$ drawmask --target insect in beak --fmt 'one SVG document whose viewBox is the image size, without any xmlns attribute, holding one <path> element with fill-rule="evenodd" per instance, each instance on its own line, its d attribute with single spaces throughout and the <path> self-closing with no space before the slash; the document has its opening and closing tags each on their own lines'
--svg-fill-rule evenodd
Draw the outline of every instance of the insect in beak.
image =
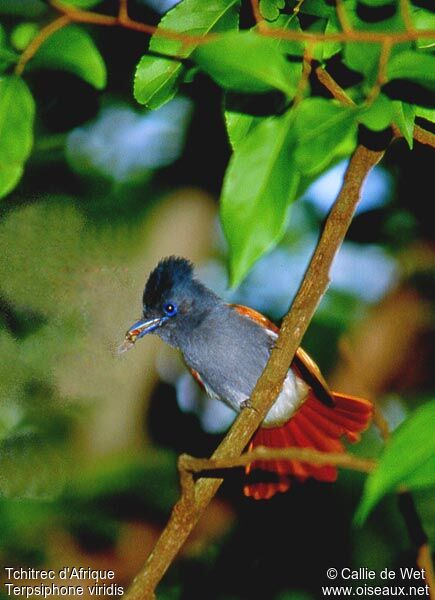
<svg viewBox="0 0 435 600">
<path fill-rule="evenodd" d="M 150 333 L 162 325 L 167 321 L 167 316 L 160 317 L 149 319 L 142 319 L 138 321 L 127 330 L 124 341 L 119 347 L 117 351 L 118 355 L 130 350 L 135 344 L 137 340 L 143 337 L 147 334 Z"/>
</svg>

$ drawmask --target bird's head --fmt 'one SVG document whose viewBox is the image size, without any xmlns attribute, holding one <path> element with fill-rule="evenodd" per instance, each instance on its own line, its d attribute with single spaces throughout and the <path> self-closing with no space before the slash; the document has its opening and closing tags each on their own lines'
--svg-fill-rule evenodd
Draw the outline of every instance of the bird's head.
<svg viewBox="0 0 435 600">
<path fill-rule="evenodd" d="M 161 261 L 151 273 L 146 283 L 143 295 L 143 317 L 132 325 L 127 332 L 124 342 L 119 349 L 119 353 L 130 349 L 136 341 L 149 333 L 155 333 L 171 345 L 179 347 L 182 341 L 203 319 L 207 312 L 220 302 L 219 298 L 201 283 L 194 278 L 193 265 L 186 259 L 172 256 Z"/>
</svg>

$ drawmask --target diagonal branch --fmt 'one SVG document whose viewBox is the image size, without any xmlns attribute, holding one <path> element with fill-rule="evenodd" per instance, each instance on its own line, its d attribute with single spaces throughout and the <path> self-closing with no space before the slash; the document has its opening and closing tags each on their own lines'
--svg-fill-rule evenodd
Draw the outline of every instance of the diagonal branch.
<svg viewBox="0 0 435 600">
<path fill-rule="evenodd" d="M 414 139 L 423 144 L 431 146 L 435 148 L 435 134 L 428 131 L 417 125 L 415 125 L 414 129 L 414 133 L 413 135 Z"/>
<path fill-rule="evenodd" d="M 257 410 L 243 410 L 211 458 L 219 460 L 237 456 L 241 454 L 279 393 L 291 362 L 314 313 L 329 284 L 329 273 L 334 258 L 344 239 L 360 197 L 363 184 L 368 174 L 383 156 L 383 152 L 376 152 L 359 145 L 353 155 L 346 172 L 342 187 L 326 221 L 325 226 L 291 310 L 284 318 L 280 333 L 267 365 L 256 385 L 251 397 L 251 404 Z M 222 479 L 199 479 L 187 494 L 182 495 L 173 510 L 167 525 L 143 568 L 136 577 L 126 595 L 124 600 L 146 600 L 154 598 L 154 591 L 221 484 Z"/>
</svg>

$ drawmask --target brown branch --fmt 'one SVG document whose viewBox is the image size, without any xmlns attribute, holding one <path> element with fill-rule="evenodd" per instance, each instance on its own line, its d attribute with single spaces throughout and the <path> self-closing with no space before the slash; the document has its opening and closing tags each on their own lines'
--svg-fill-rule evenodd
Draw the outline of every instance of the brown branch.
<svg viewBox="0 0 435 600">
<path fill-rule="evenodd" d="M 394 44 L 421 39 L 431 39 L 435 37 L 435 30 L 422 30 L 385 32 L 365 31 L 352 29 L 351 31 L 341 32 L 326 33 L 303 31 L 296 31 L 266 28 L 261 33 L 266 36 L 274 38 L 295 41 L 328 42 L 351 42 L 382 43 L 387 39 L 390 38 Z"/>
<path fill-rule="evenodd" d="M 15 68 L 15 74 L 21 75 L 27 64 L 33 57 L 41 46 L 53 33 L 72 22 L 79 22 L 107 26 L 120 26 L 151 35 L 157 31 L 157 27 L 132 20 L 128 15 L 127 6 L 127 0 L 120 0 L 118 16 L 111 16 L 78 9 L 71 6 L 64 5 L 58 0 L 51 0 L 52 7 L 63 13 L 61 17 L 57 18 L 42 29 L 23 52 Z M 324 68 L 316 67 L 316 74 L 318 79 L 338 101 L 347 106 L 356 106 L 353 101 Z M 176 39 L 184 43 L 202 43 L 211 37 L 211 33 L 207 36 L 192 36 L 173 31 L 158 28 L 159 35 L 172 39 Z M 421 143 L 435 147 L 435 135 L 415 125 L 414 138 Z M 282 31 L 283 37 L 291 39 L 307 39 L 303 32 Z M 387 47 L 396 42 L 394 33 L 390 33 L 387 37 L 389 41 Z M 273 35 L 280 31 L 268 29 L 261 32 L 266 35 Z M 309 34 L 308 39 L 312 41 L 322 41 L 316 37 Z M 310 68 L 305 59 L 304 66 L 304 71 Z M 396 138 L 402 134 L 395 128 Z M 429 33 L 435 37 L 435 32 L 422 32 Z M 385 53 L 382 61 L 386 64 Z M 356 33 L 352 29 L 351 38 Z M 299 7 L 304 0 L 300 0 Z M 382 78 L 378 75 L 378 81 Z"/>
<path fill-rule="evenodd" d="M 378 66 L 378 71 L 375 84 L 369 94 L 367 100 L 367 104 L 371 104 L 376 98 L 379 94 L 381 90 L 382 85 L 386 82 L 387 78 L 387 71 L 388 61 L 390 57 L 393 44 L 392 38 L 388 37 L 382 43 Z"/>
<path fill-rule="evenodd" d="M 251 4 L 251 8 L 254 19 L 257 25 L 261 28 L 263 21 L 264 21 L 259 7 L 259 0 L 250 0 Z"/>
<path fill-rule="evenodd" d="M 129 20 L 128 11 L 128 0 L 119 0 L 118 20 L 120 24 Z"/>
<path fill-rule="evenodd" d="M 304 51 L 303 57 L 302 68 L 302 73 L 296 89 L 293 104 L 294 107 L 298 105 L 304 98 L 304 94 L 308 87 L 310 75 L 312 71 L 312 45 L 308 44 Z"/>
<path fill-rule="evenodd" d="M 415 140 L 416 140 L 420 143 L 431 146 L 435 148 L 435 134 L 429 132 L 417 125 L 415 125 L 414 130 L 413 136 Z"/>
<path fill-rule="evenodd" d="M 435 600 L 435 574 L 433 562 L 432 560 L 431 549 L 427 541 L 420 546 L 418 550 L 416 561 L 419 568 L 424 570 L 425 576 L 425 580 L 428 586 L 429 590 L 429 596 L 430 600 Z"/>
<path fill-rule="evenodd" d="M 399 0 L 399 5 L 401 14 L 405 27 L 407 31 L 415 31 L 415 28 L 413 23 L 409 4 L 409 0 Z"/>
<path fill-rule="evenodd" d="M 14 73 L 19 76 L 22 74 L 26 65 L 29 61 L 33 57 L 44 42 L 54 33 L 70 23 L 70 19 L 68 15 L 64 15 L 59 17 L 41 29 L 40 31 L 30 43 L 21 55 L 14 69 Z"/>
<path fill-rule="evenodd" d="M 332 77 L 323 67 L 319 66 L 315 70 L 316 75 L 320 83 L 330 92 L 332 96 L 345 106 L 356 106 L 355 102 L 350 98 L 344 90 Z"/>
<path fill-rule="evenodd" d="M 332 453 L 324 452 L 308 448 L 293 447 L 281 448 L 272 448 L 258 446 L 254 450 L 244 453 L 240 456 L 235 456 L 227 458 L 214 458 L 208 459 L 196 458 L 185 454 L 180 456 L 179 461 L 180 475 L 183 470 L 193 474 L 208 470 L 234 468 L 246 466 L 257 460 L 297 460 L 311 464 L 322 466 L 335 466 L 368 473 L 375 469 L 377 464 L 375 460 L 360 458 L 348 453 Z"/>
<path fill-rule="evenodd" d="M 59 0 L 50 0 L 50 5 L 63 15 L 42 29 L 22 54 L 15 68 L 15 73 L 21 75 L 26 65 L 36 53 L 39 48 L 52 33 L 71 22 L 93 24 L 103 26 L 118 26 L 149 35 L 154 35 L 157 31 L 159 36 L 169 39 L 181 41 L 184 45 L 198 45 L 206 43 L 218 34 L 196 35 L 187 34 L 137 21 L 129 17 L 127 7 L 127 0 L 119 0 L 119 8 L 117 17 L 80 9 L 73 6 L 64 4 Z M 387 33 L 355 30 L 347 26 L 344 19 L 343 32 L 331 33 L 316 33 L 304 31 L 295 31 L 275 29 L 264 27 L 258 5 L 258 0 L 251 0 L 252 9 L 258 25 L 258 32 L 263 35 L 279 39 L 306 42 L 313 44 L 324 41 L 361 42 L 381 43 L 385 45 L 421 39 L 430 39 L 435 37 L 435 30 L 417 30 L 408 28 L 404 31 Z M 303 0 L 300 0 L 294 11 L 298 10 Z"/>
<path fill-rule="evenodd" d="M 296 41 L 318 42 L 329 41 L 381 43 L 390 38 L 394 44 L 402 42 L 420 39 L 430 39 L 435 37 L 435 30 L 423 30 L 384 32 L 377 32 L 352 30 L 344 32 L 324 33 L 316 32 L 283 30 L 266 27 L 258 31 L 263 35 L 280 39 L 286 39 Z M 136 21 L 128 17 L 121 18 L 78 9 L 64 4 L 58 0 L 51 0 L 50 4 L 58 11 L 69 16 L 71 21 L 110 26 L 120 26 L 151 35 L 157 31 L 160 36 L 185 42 L 187 44 L 200 44 L 205 43 L 217 34 L 209 34 L 205 36 L 192 35 Z"/>
<path fill-rule="evenodd" d="M 250 400 L 256 411 L 243 411 L 209 462 L 190 458 L 190 468 L 210 468 L 210 464 L 226 466 L 245 463 L 252 460 L 253 456 L 238 457 L 245 447 L 279 393 L 290 363 L 320 300 L 329 283 L 329 271 L 333 260 L 344 238 L 358 201 L 364 180 L 375 164 L 381 159 L 383 152 L 374 152 L 360 146 L 355 152 L 350 162 L 342 188 L 327 220 L 320 240 L 290 312 L 284 319 L 280 334 L 265 371 L 259 379 Z M 221 479 L 200 479 L 195 485 L 188 470 L 181 468 L 183 495 L 173 510 L 169 521 L 142 571 L 138 574 L 126 596 L 126 600 L 135 600 L 153 598 L 156 587 L 221 484 Z M 150 35 L 157 31 L 157 27 L 129 19 L 126 0 L 120 0 L 118 16 L 111 16 L 82 10 L 63 4 L 57 0 L 52 0 L 51 5 L 63 15 L 43 28 L 20 57 L 14 72 L 21 75 L 27 63 L 51 34 L 71 22 L 89 23 L 106 26 L 119 26 Z M 378 84 L 382 79 L 391 45 L 403 41 L 435 37 L 435 31 L 416 31 L 409 28 L 404 32 L 389 33 L 356 31 L 348 28 L 345 23 L 343 33 L 325 34 L 280 30 L 263 29 L 261 33 L 275 38 L 305 41 L 313 43 L 321 41 L 360 41 L 383 43 L 379 73 Z M 193 36 L 158 27 L 159 35 L 186 43 L 205 43 L 211 36 Z M 324 71 L 319 78 L 337 99 L 349 105 L 353 102 Z M 432 134 L 416 127 L 416 139 L 434 146 Z M 357 458 L 344 455 L 335 458 L 343 466 L 355 468 Z M 333 461 L 332 457 L 313 456 L 312 452 L 305 458 L 314 461 Z M 289 449 L 284 451 L 288 457 L 302 456 L 299 449 Z M 357 465 L 363 470 L 372 469 L 374 464 L 362 461 Z M 187 457 L 180 457 L 180 467 L 186 466 Z M 257 9 L 257 3 L 253 0 L 253 9 Z M 424 545 L 419 551 L 424 556 Z"/>
<path fill-rule="evenodd" d="M 383 152 L 374 152 L 360 145 L 352 156 L 339 194 L 326 221 L 320 240 L 315 250 L 303 281 L 289 313 L 284 318 L 280 333 L 265 370 L 259 379 L 251 396 L 251 403 L 255 410 L 243 410 L 211 458 L 214 460 L 232 458 L 241 454 L 279 393 L 291 362 L 313 315 L 329 283 L 329 272 L 334 258 L 345 236 L 360 197 L 362 186 L 368 174 L 383 156 Z M 134 580 L 125 597 L 126 600 L 146 600 L 153 597 L 155 589 L 221 484 L 222 479 L 199 479 L 190 491 L 189 496 L 183 495 L 175 506 L 167 525 L 143 568 Z"/>
<path fill-rule="evenodd" d="M 81 23 L 86 23 L 104 26 L 120 26 L 150 35 L 156 32 L 157 26 L 147 24 L 130 19 L 126 13 L 126 6 L 121 2 L 118 16 L 106 15 L 90 11 L 82 10 L 71 5 L 67 5 L 58 0 L 50 0 L 50 4 L 54 9 L 63 14 L 68 16 L 71 21 Z M 175 39 L 184 40 L 187 36 L 171 31 L 170 34 L 171 39 Z M 159 28 L 159 32 L 164 37 L 166 30 L 162 32 Z"/>
<path fill-rule="evenodd" d="M 296 460 L 320 466 L 334 466 L 369 473 L 377 467 L 377 460 L 360 458 L 348 453 L 331 453 L 318 451 L 310 448 L 293 447 L 289 448 L 271 448 L 259 446 L 252 451 L 247 452 L 239 456 L 221 459 L 206 459 L 196 458 L 185 454 L 180 456 L 178 462 L 182 492 L 186 496 L 191 496 L 194 485 L 193 475 L 208 471 L 247 466 L 257 460 Z M 409 536 L 411 541 L 417 549 L 416 561 L 419 568 L 424 570 L 425 578 L 429 591 L 430 600 L 435 600 L 435 577 L 430 548 L 426 534 L 423 528 L 412 497 L 408 491 L 403 490 L 398 493 L 400 510 L 408 530 Z M 377 409 L 378 424 L 382 423 L 381 434 L 386 443 L 390 436 L 388 425 L 381 412 Z"/>
<path fill-rule="evenodd" d="M 332 77 L 323 67 L 319 66 L 314 70 L 319 81 L 331 94 L 338 101 L 345 106 L 356 107 L 356 103 L 349 97 L 345 91 Z M 431 146 L 435 148 L 435 134 L 428 131 L 417 125 L 415 125 L 413 135 L 414 139 L 423 144 Z M 402 134 L 396 125 L 393 125 L 393 130 L 395 138 L 403 137 Z"/>
<path fill-rule="evenodd" d="M 344 32 L 348 33 L 353 31 L 344 5 L 343 0 L 336 0 L 336 11 L 337 17 L 343 31 Z"/>
</svg>

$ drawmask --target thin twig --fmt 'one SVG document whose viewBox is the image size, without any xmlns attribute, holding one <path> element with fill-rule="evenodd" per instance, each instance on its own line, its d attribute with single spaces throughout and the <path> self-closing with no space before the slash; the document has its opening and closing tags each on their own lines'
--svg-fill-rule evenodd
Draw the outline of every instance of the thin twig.
<svg viewBox="0 0 435 600">
<path fill-rule="evenodd" d="M 293 16 L 297 16 L 297 15 L 300 11 L 300 9 L 304 1 L 305 0 L 298 0 L 296 4 L 293 9 Z"/>
<path fill-rule="evenodd" d="M 336 11 L 337 17 L 343 31 L 343 32 L 348 33 L 352 32 L 353 30 L 351 25 L 344 5 L 343 0 L 336 0 Z"/>
<path fill-rule="evenodd" d="M 391 435 L 388 423 L 383 414 L 375 402 L 374 407 L 373 422 L 377 428 L 381 437 L 386 444 L 390 440 Z"/>
<path fill-rule="evenodd" d="M 393 44 L 392 39 L 388 37 L 382 43 L 378 66 L 378 71 L 375 84 L 369 94 L 367 100 L 367 104 L 371 104 L 376 98 L 379 94 L 382 86 L 387 80 L 387 71 L 388 61 L 390 57 Z"/>
<path fill-rule="evenodd" d="M 120 24 L 129 20 L 128 11 L 128 0 L 119 0 L 118 21 Z"/>
<path fill-rule="evenodd" d="M 14 72 L 15 74 L 20 76 L 23 72 L 27 63 L 31 60 L 43 43 L 54 33 L 70 23 L 70 19 L 68 15 L 64 15 L 59 17 L 44 27 L 40 31 L 30 43 L 21 55 L 15 67 Z"/>
<path fill-rule="evenodd" d="M 332 96 L 345 106 L 356 106 L 355 102 L 350 98 L 344 90 L 332 77 L 323 67 L 319 66 L 315 70 L 316 75 L 320 83 L 330 92 Z"/>
<path fill-rule="evenodd" d="M 117 16 L 112 16 L 90 11 L 82 10 L 73 6 L 64 4 L 59 0 L 49 0 L 52 7 L 63 15 L 63 16 L 44 27 L 23 53 L 18 61 L 15 72 L 21 75 L 26 65 L 36 53 L 39 48 L 50 35 L 70 22 L 93 24 L 103 26 L 118 26 L 149 35 L 154 35 L 158 30 L 158 35 L 165 38 L 179 41 L 186 45 L 198 45 L 206 43 L 218 34 L 210 33 L 201 36 L 183 33 L 134 20 L 128 17 L 127 0 L 119 0 L 119 11 Z M 351 29 L 341 32 L 327 33 L 273 29 L 265 26 L 258 8 L 258 0 L 251 0 L 254 11 L 259 11 L 256 18 L 260 18 L 258 32 L 263 35 L 278 39 L 313 43 L 326 41 L 387 43 L 392 44 L 421 39 L 430 39 L 435 37 L 435 30 L 410 30 L 394 32 L 383 32 L 361 31 Z M 301 0 L 295 9 L 300 7 L 302 0 Z"/>
<path fill-rule="evenodd" d="M 254 450 L 244 453 L 240 456 L 236 456 L 222 459 L 207 459 L 197 458 L 187 455 L 181 455 L 179 459 L 180 474 L 183 470 L 192 473 L 200 473 L 203 471 L 240 467 L 246 466 L 257 460 L 296 460 L 307 463 L 322 466 L 335 466 L 368 473 L 374 470 L 377 464 L 375 460 L 362 458 L 357 457 L 349 453 L 333 453 L 323 452 L 308 448 L 293 447 L 281 448 L 273 448 L 258 446 Z"/>
<path fill-rule="evenodd" d="M 297 106 L 304 97 L 304 94 L 308 86 L 309 82 L 310 75 L 312 70 L 312 44 L 308 43 L 304 51 L 302 66 L 302 72 L 301 77 L 298 83 L 294 98 L 293 105 L 294 107 Z"/>
<path fill-rule="evenodd" d="M 356 107 L 356 103 L 349 97 L 345 91 L 331 76 L 323 67 L 319 66 L 314 70 L 318 79 L 331 94 L 338 101 L 345 106 Z M 435 134 L 428 131 L 417 125 L 415 125 L 413 135 L 414 139 L 418 142 L 435 148 Z M 397 126 L 393 124 L 394 137 L 399 138 L 403 136 Z"/>
<path fill-rule="evenodd" d="M 435 30 L 425 30 L 382 32 L 351 30 L 347 32 L 337 32 L 327 33 L 278 29 L 267 27 L 259 32 L 265 36 L 296 41 L 309 41 L 314 42 L 331 41 L 381 43 L 390 37 L 394 44 L 402 42 L 420 39 L 430 39 L 435 37 Z M 120 23 L 119 18 L 89 11 L 82 10 L 63 4 L 58 0 L 50 0 L 52 7 L 64 14 L 68 14 L 72 21 L 111 26 L 118 25 L 148 34 L 153 34 L 158 30 L 159 35 L 166 38 L 183 41 L 189 44 L 197 44 L 206 43 L 211 37 L 218 34 L 209 34 L 205 36 L 201 36 L 183 33 L 169 29 L 139 22 L 129 18 Z"/>
<path fill-rule="evenodd" d="M 423 144 L 431 146 L 435 148 L 435 134 L 432 133 L 424 129 L 417 125 L 415 125 L 413 135 L 414 139 Z"/>
<path fill-rule="evenodd" d="M 411 14 L 408 0 L 399 0 L 399 5 L 401 14 L 405 27 L 407 31 L 414 32 L 415 28 L 413 23 Z"/>
<path fill-rule="evenodd" d="M 264 21 L 259 7 L 259 0 L 250 0 L 251 4 L 251 8 L 254 19 L 257 25 L 258 25 L 260 29 Z"/>
</svg>

